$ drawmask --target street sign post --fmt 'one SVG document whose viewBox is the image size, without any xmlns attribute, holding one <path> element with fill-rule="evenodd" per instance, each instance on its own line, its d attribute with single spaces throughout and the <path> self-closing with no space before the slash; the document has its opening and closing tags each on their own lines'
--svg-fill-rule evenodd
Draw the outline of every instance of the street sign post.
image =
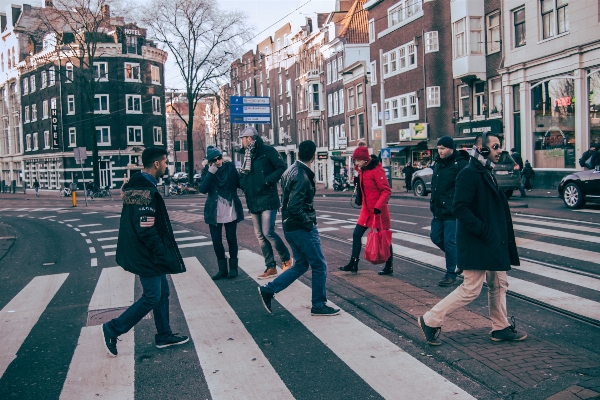
<svg viewBox="0 0 600 400">
<path fill-rule="evenodd" d="M 81 165 L 82 175 L 82 180 L 84 188 L 84 197 L 87 208 L 87 192 L 85 187 L 86 183 L 85 182 L 83 164 L 84 164 L 86 159 L 87 159 L 87 155 L 86 148 L 84 147 L 78 147 L 74 149 L 74 156 L 76 164 Z"/>
<path fill-rule="evenodd" d="M 381 158 L 384 159 L 390 159 L 391 157 L 391 152 L 389 148 L 382 148 L 381 151 Z"/>
<path fill-rule="evenodd" d="M 270 97 L 244 96 L 232 96 L 230 99 L 230 120 L 232 124 L 271 124 L 271 118 Z"/>
</svg>

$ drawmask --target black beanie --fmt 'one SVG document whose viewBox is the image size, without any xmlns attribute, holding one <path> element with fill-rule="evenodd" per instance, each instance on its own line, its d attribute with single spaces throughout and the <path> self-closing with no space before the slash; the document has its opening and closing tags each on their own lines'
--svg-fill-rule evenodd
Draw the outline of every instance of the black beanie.
<svg viewBox="0 0 600 400">
<path fill-rule="evenodd" d="M 453 149 L 454 151 L 455 147 L 454 140 L 449 136 L 444 136 L 440 138 L 439 138 L 437 142 L 437 146 L 443 146 L 446 148 Z"/>
</svg>

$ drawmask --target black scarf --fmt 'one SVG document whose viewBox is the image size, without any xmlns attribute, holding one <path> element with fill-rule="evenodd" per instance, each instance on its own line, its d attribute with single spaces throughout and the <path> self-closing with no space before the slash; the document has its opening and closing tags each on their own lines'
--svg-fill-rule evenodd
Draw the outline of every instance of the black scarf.
<svg viewBox="0 0 600 400">
<path fill-rule="evenodd" d="M 229 181 L 229 167 L 228 162 L 223 162 L 222 167 L 218 168 L 216 173 L 214 175 L 218 196 L 226 200 L 228 205 L 231 206 L 233 198 L 232 192 L 230 188 Z"/>
</svg>

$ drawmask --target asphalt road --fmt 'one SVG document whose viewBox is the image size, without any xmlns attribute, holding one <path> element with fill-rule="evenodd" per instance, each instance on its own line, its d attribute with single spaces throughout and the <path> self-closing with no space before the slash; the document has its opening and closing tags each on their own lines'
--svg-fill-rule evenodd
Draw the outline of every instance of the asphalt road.
<svg viewBox="0 0 600 400">
<path fill-rule="evenodd" d="M 497 344 L 490 341 L 486 290 L 443 329 L 440 348 L 425 345 L 415 318 L 454 289 L 436 286 L 444 274 L 440 269 L 442 252 L 433 246 L 428 238 L 431 215 L 426 200 L 409 198 L 391 200 L 396 257 L 393 277 L 378 277 L 375 272 L 382 268 L 361 260 L 358 276 L 337 271 L 349 258 L 352 231 L 359 211 L 351 207 L 349 198 L 321 197 L 316 198 L 322 247 L 329 265 L 328 298 L 353 319 L 328 319 L 304 321 L 302 307 L 309 307 L 310 297 L 288 300 L 282 293 L 274 305 L 274 315 L 266 314 L 256 292 L 255 272 L 261 270 L 260 251 L 249 217 L 237 227 L 239 244 L 246 252 L 240 256 L 240 278 L 210 283 L 188 267 L 188 273 L 171 279 L 171 324 L 175 332 L 192 335 L 191 343 L 162 351 L 153 347 L 154 322 L 150 316 L 135 327 L 132 355 L 108 359 L 106 353 L 87 348 L 83 339 L 86 329 L 99 322 L 89 321 L 89 306 L 99 289 L 102 272 L 116 266 L 114 254 L 121 205 L 117 199 L 96 201 L 87 207 L 70 208 L 70 199 L 48 198 L 0 198 L 0 313 L 9 317 L 0 323 L 0 331 L 9 343 L 0 347 L 0 398 L 76 398 L 68 388 L 78 387 L 91 398 L 187 399 L 230 398 L 253 398 L 266 389 L 268 398 L 331 399 L 406 398 L 402 388 L 410 388 L 413 398 L 497 398 L 544 399 L 577 385 L 600 393 L 599 361 L 600 319 L 600 265 L 595 252 L 600 240 L 600 207 L 591 205 L 580 211 L 567 210 L 559 199 L 511 199 L 523 266 L 512 270 L 508 312 L 517 318 L 517 328 L 530 334 L 526 342 Z M 203 196 L 167 198 L 167 205 L 184 257 L 197 260 L 210 276 L 218 269 L 203 216 Z M 206 356 L 214 349 L 239 339 L 235 332 L 246 338 L 245 347 L 257 353 L 255 361 L 239 358 L 237 366 Z M 69 274 L 43 305 L 34 302 L 21 296 L 36 278 Z M 74 361 L 81 351 L 92 366 L 103 362 L 103 368 L 128 368 L 135 374 L 102 381 L 102 376 L 78 376 Z M 376 350 L 389 345 L 412 357 L 405 363 L 386 360 Z M 424 366 L 421 383 L 409 377 Z M 198 336 L 198 332 L 221 332 L 221 337 Z M 339 334 L 333 342 L 324 337 L 339 328 Z M 138 280 L 134 286 L 135 299 L 142 294 Z M 310 286 L 310 272 L 300 280 Z M 365 349 L 363 345 L 373 339 L 377 344 Z M 236 375 L 229 372 L 246 365 Z M 201 319 L 192 310 L 203 310 Z M 190 285 L 196 275 L 198 288 Z"/>
</svg>

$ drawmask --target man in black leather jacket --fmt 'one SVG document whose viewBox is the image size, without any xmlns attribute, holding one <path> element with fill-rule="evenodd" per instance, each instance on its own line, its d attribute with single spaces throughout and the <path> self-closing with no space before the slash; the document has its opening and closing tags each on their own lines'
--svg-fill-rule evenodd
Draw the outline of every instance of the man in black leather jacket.
<svg viewBox="0 0 600 400">
<path fill-rule="evenodd" d="M 156 328 L 155 342 L 157 349 L 185 343 L 190 339 L 186 336 L 177 336 L 173 334 L 169 322 L 169 285 L 165 274 L 185 273 L 186 269 L 176 243 L 164 201 L 157 190 L 158 179 L 163 176 L 167 167 L 167 150 L 150 146 L 142 152 L 143 171 L 133 175 L 129 181 L 123 188 L 123 207 L 121 215 L 116 254 L 116 261 L 125 270 L 139 276 L 143 291 L 142 297 L 133 304 L 118 317 L 103 324 L 102 329 L 105 347 L 110 356 L 117 356 L 116 338 L 129 331 L 149 312 L 153 311 Z"/>
<path fill-rule="evenodd" d="M 326 316 L 337 315 L 341 310 L 326 306 L 327 298 L 326 289 L 327 265 L 321 247 L 318 232 L 316 227 L 317 221 L 313 202 L 315 194 L 315 175 L 310 166 L 314 160 L 316 151 L 316 144 L 308 139 L 299 145 L 298 161 L 286 170 L 282 178 L 283 199 L 282 214 L 282 222 L 285 238 L 290 245 L 295 259 L 294 265 L 280 275 L 273 281 L 264 286 L 259 287 L 259 293 L 264 306 L 271 314 L 271 301 L 275 294 L 285 289 L 306 272 L 310 266 L 312 270 L 312 302 L 311 315 Z"/>
</svg>

